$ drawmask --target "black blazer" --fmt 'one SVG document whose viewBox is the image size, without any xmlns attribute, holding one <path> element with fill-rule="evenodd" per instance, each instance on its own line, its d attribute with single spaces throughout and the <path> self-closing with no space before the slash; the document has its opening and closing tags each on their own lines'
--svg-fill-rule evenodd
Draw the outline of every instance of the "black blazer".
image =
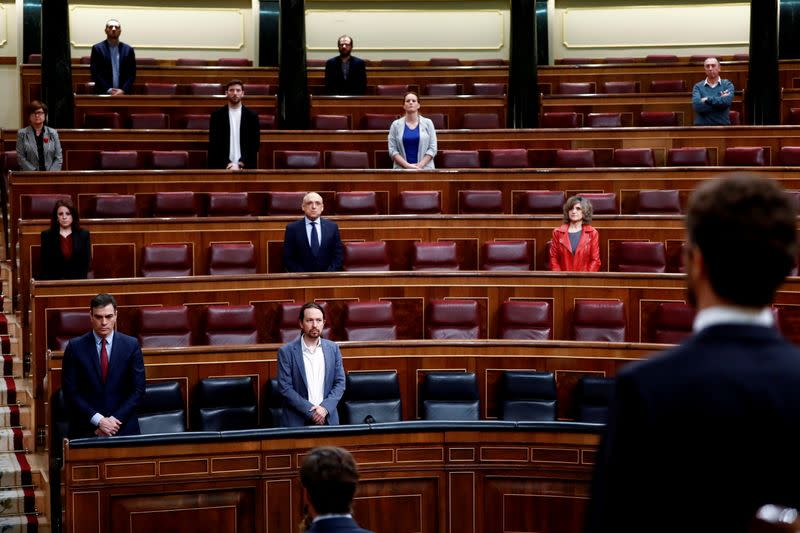
<svg viewBox="0 0 800 533">
<path fill-rule="evenodd" d="M 796 458 L 800 432 L 800 351 L 780 336 L 774 328 L 733 324 L 712 326 L 690 337 L 684 344 L 655 357 L 629 366 L 619 371 L 605 436 L 597 457 L 592 497 L 587 513 L 586 532 L 641 532 L 709 531 L 744 532 L 759 506 L 768 502 L 796 507 L 800 504 L 800 461 Z"/>
<path fill-rule="evenodd" d="M 94 45 L 91 50 L 90 65 L 91 76 L 96 85 L 94 89 L 97 94 L 106 94 L 112 86 L 113 76 L 108 40 L 105 40 Z M 120 41 L 118 45 L 120 58 L 119 73 L 119 87 L 127 94 L 131 94 L 132 86 L 136 76 L 136 63 L 134 49 L 130 46 Z"/>
<path fill-rule="evenodd" d="M 70 340 L 64 353 L 62 376 L 62 386 L 69 415 L 70 426 L 69 430 L 70 438 L 93 437 L 96 427 L 91 422 L 92 416 L 98 412 L 104 416 L 114 416 L 122 423 L 118 435 L 135 435 L 140 433 L 136 409 L 145 392 L 145 373 L 142 353 L 136 339 L 115 330 L 109 360 L 109 368 L 105 384 L 101 378 L 99 360 L 94 336 L 92 332 Z"/>
<path fill-rule="evenodd" d="M 332 517 L 314 522 L 311 528 L 310 527 L 305 533 L 372 533 L 371 531 L 360 528 L 352 518 L 346 517 Z"/>
<path fill-rule="evenodd" d="M 211 113 L 209 131 L 208 164 L 210 169 L 225 169 L 229 163 L 230 143 L 230 124 L 227 105 Z M 243 105 L 240 126 L 240 141 L 241 161 L 246 169 L 257 169 L 257 161 L 260 139 L 260 128 L 258 114 Z"/>
<path fill-rule="evenodd" d="M 66 279 L 86 279 L 90 269 L 91 259 L 91 244 L 88 230 L 82 229 L 72 233 L 73 243 L 73 254 L 71 260 L 65 260 L 62 254 L 60 244 L 60 236 L 58 231 L 53 232 L 49 229 L 41 232 L 40 239 L 41 244 L 40 257 L 40 274 L 39 279 L 47 280 Z"/>
<path fill-rule="evenodd" d="M 341 66 L 342 62 L 340 57 L 336 56 L 326 61 L 325 74 L 325 90 L 327 95 L 365 95 L 367 91 L 367 84 L 366 65 L 363 60 L 355 56 L 351 56 L 348 78 L 344 79 Z"/>
<path fill-rule="evenodd" d="M 336 271 L 341 270 L 343 261 L 343 248 L 337 224 L 324 218 L 320 218 L 322 235 L 321 244 L 318 257 L 312 254 L 305 228 L 305 218 L 287 225 L 285 232 L 283 248 L 283 257 L 284 267 L 287 272 L 313 272 Z"/>
</svg>

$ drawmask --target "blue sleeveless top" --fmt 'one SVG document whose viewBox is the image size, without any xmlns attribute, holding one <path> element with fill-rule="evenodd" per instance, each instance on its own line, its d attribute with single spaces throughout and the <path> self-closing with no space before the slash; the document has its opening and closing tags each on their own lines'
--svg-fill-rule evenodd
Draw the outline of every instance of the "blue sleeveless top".
<svg viewBox="0 0 800 533">
<path fill-rule="evenodd" d="M 405 123 L 403 133 L 403 144 L 406 156 L 406 161 L 411 164 L 416 164 L 418 161 L 418 154 L 420 139 L 420 132 L 419 123 L 415 129 L 410 129 Z"/>
</svg>

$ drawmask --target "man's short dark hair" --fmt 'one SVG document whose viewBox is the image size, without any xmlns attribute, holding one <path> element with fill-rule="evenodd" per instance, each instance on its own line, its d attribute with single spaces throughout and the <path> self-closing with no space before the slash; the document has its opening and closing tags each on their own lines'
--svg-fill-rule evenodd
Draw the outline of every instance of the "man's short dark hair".
<svg viewBox="0 0 800 533">
<path fill-rule="evenodd" d="M 92 298 L 90 305 L 90 309 L 105 307 L 108 305 L 112 305 L 115 311 L 117 310 L 117 303 L 115 299 L 111 294 L 101 293 Z"/>
<path fill-rule="evenodd" d="M 351 512 L 351 507 L 359 477 L 356 464 L 351 454 L 342 448 L 330 446 L 314 448 L 305 458 L 300 470 L 301 481 L 317 514 L 341 514 Z"/>
<path fill-rule="evenodd" d="M 304 314 L 307 309 L 315 309 L 319 310 L 322 314 L 323 319 L 325 319 L 325 312 L 322 306 L 314 302 L 307 302 L 300 308 L 299 315 L 299 321 L 303 322 L 304 318 Z"/>
<path fill-rule="evenodd" d="M 235 85 L 239 85 L 244 91 L 244 84 L 241 80 L 237 79 L 232 79 L 225 84 L 225 91 L 227 91 L 230 86 Z"/>
<path fill-rule="evenodd" d="M 701 251 L 712 289 L 720 297 L 742 306 L 762 307 L 771 303 L 775 292 L 795 263 L 798 249 L 796 230 L 797 214 L 790 197 L 775 181 L 753 173 L 737 173 L 703 183 L 690 197 L 686 220 L 689 244 Z"/>
</svg>

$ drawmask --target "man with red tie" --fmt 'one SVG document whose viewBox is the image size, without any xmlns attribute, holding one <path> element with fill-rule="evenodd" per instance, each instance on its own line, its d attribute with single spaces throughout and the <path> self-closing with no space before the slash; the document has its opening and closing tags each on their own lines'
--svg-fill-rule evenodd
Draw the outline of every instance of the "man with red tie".
<svg viewBox="0 0 800 533">
<path fill-rule="evenodd" d="M 96 436 L 135 435 L 140 433 L 136 409 L 145 392 L 145 375 L 142 352 L 135 338 L 115 331 L 117 304 L 113 296 L 106 294 L 99 294 L 92 299 L 90 307 L 91 332 L 70 340 L 64 353 L 62 376 L 62 385 L 69 414 L 69 438 L 78 438 Z"/>
</svg>

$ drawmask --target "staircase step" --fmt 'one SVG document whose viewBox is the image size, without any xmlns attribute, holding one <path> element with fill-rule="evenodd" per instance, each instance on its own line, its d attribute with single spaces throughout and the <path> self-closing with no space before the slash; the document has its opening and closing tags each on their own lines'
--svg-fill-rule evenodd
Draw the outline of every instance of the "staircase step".
<svg viewBox="0 0 800 533">
<path fill-rule="evenodd" d="M 49 531 L 49 524 L 46 529 L 42 529 L 40 522 L 40 518 L 35 515 L 22 515 L 20 516 L 0 517 L 0 530 L 4 533 L 41 533 L 45 531 Z"/>
<path fill-rule="evenodd" d="M 0 377 L 10 377 L 21 378 L 23 374 L 23 363 L 20 358 L 4 354 L 0 356 Z"/>
<path fill-rule="evenodd" d="M 31 408 L 27 406 L 12 405 L 10 406 L 0 406 L 0 429 L 5 428 L 28 428 L 32 427 L 32 415 Z"/>
<path fill-rule="evenodd" d="M 31 487 L 23 488 L 6 488 L 0 489 L 0 518 L 18 515 L 34 514 L 38 514 L 38 509 L 42 509 L 46 508 L 45 495 L 43 491 L 35 489 Z"/>
<path fill-rule="evenodd" d="M 32 402 L 32 394 L 30 393 L 28 379 L 16 379 L 13 377 L 0 377 L 0 405 L 30 405 Z"/>
<path fill-rule="evenodd" d="M 35 449 L 35 438 L 33 432 L 26 428 L 0 428 L 0 455 L 10 452 L 20 452 L 31 451 Z M 1 487 L 3 482 L 0 482 Z"/>
<path fill-rule="evenodd" d="M 10 488 L 31 487 L 33 484 L 33 478 L 31 468 L 24 453 L 0 453 L 0 487 L 5 488 Z M 0 527 L 1 532 L 3 527 Z"/>
</svg>

